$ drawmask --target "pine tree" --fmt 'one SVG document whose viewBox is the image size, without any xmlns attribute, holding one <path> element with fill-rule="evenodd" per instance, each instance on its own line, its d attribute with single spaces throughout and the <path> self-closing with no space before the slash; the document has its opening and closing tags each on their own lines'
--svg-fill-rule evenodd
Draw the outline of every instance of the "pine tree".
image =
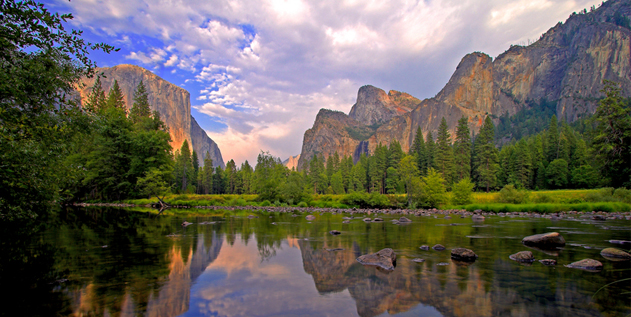
<svg viewBox="0 0 631 317">
<path fill-rule="evenodd" d="M 226 190 L 228 194 L 234 194 L 236 193 L 237 181 L 237 169 L 235 161 L 232 159 L 226 163 L 226 167 L 224 172 L 225 174 L 225 178 L 227 179 Z"/>
<path fill-rule="evenodd" d="M 131 119 L 135 124 L 142 118 L 151 116 L 151 111 L 150 106 L 148 100 L 148 94 L 144 85 L 143 81 L 140 81 L 134 93 L 133 104 L 129 115 Z"/>
<path fill-rule="evenodd" d="M 415 155 L 417 167 L 422 176 L 424 174 L 427 167 L 426 160 L 427 158 L 426 147 L 422 131 L 419 125 L 416 133 L 413 144 L 410 150 L 410 155 Z"/>
<path fill-rule="evenodd" d="M 105 93 L 102 87 L 100 76 L 97 76 L 91 92 L 88 96 L 85 107 L 91 111 L 95 111 L 103 109 L 105 107 L 106 101 Z"/>
<path fill-rule="evenodd" d="M 422 172 L 422 176 L 426 174 L 428 169 L 430 168 L 434 168 L 434 159 L 436 147 L 431 131 L 429 131 L 426 137 L 426 154 L 425 159 L 426 157 L 425 164 L 426 164 Z"/>
<path fill-rule="evenodd" d="M 551 162 L 558 158 L 559 152 L 559 146 L 560 146 L 559 142 L 558 121 L 556 115 L 553 115 L 550 121 L 548 130 L 546 134 L 546 156 L 547 162 Z"/>
<path fill-rule="evenodd" d="M 192 184 L 197 187 L 200 183 L 196 180 L 198 180 L 199 168 L 199 161 L 198 156 L 195 150 L 193 150 L 191 157 L 193 168 L 194 182 L 193 180 Z"/>
<path fill-rule="evenodd" d="M 253 169 L 247 160 L 241 165 L 240 171 L 243 185 L 243 193 L 248 194 L 254 193 L 253 192 L 252 178 L 253 176 Z"/>
<path fill-rule="evenodd" d="M 468 118 L 463 116 L 458 122 L 456 134 L 456 140 L 454 143 L 454 162 L 455 168 L 454 173 L 454 182 L 460 181 L 460 180 L 471 177 L 471 133 L 468 126 Z"/>
<path fill-rule="evenodd" d="M 499 168 L 498 163 L 498 151 L 494 145 L 494 126 L 490 116 L 487 116 L 478 136 L 476 142 L 474 168 L 478 187 L 485 188 L 488 193 L 491 187 L 495 186 L 497 179 L 497 173 Z"/>
<path fill-rule="evenodd" d="M 106 102 L 106 108 L 115 108 L 119 109 L 126 110 L 125 102 L 124 100 L 124 96 L 118 84 L 117 80 L 114 80 L 114 82 L 108 94 L 108 96 Z"/>
<path fill-rule="evenodd" d="M 191 152 L 187 140 L 183 141 L 181 148 L 176 155 L 175 181 L 179 188 L 182 193 L 186 192 L 189 185 L 191 185 L 194 180 L 194 170 L 191 157 Z"/>
<path fill-rule="evenodd" d="M 388 167 L 398 168 L 399 163 L 400 161 L 403 157 L 405 155 L 403 151 L 400 143 L 395 139 L 390 143 L 388 151 L 389 151 L 388 163 Z"/>
<path fill-rule="evenodd" d="M 452 173 L 453 167 L 453 154 L 451 146 L 451 136 L 448 129 L 447 123 L 445 118 L 443 117 L 440 124 L 438 134 L 435 153 L 434 158 L 434 165 L 445 181 L 447 185 L 451 185 Z"/>
</svg>

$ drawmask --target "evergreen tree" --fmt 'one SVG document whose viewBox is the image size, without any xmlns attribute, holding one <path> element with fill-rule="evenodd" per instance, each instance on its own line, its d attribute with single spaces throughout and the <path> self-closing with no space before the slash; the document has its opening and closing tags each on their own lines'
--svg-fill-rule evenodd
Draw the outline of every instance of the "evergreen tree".
<svg viewBox="0 0 631 317">
<path fill-rule="evenodd" d="M 333 189 L 334 193 L 338 195 L 346 193 L 345 192 L 343 181 L 342 172 L 340 171 L 336 171 L 332 176 L 330 181 L 332 189 Z"/>
<path fill-rule="evenodd" d="M 203 183 L 202 185 L 204 194 L 208 194 L 212 193 L 213 187 L 212 183 L 213 181 L 213 164 L 212 159 L 208 151 L 207 151 L 204 159 L 203 176 Z"/>
<path fill-rule="evenodd" d="M 491 188 L 495 186 L 497 179 L 497 173 L 499 168 L 498 163 L 498 151 L 494 145 L 494 126 L 490 116 L 487 116 L 478 136 L 477 135 L 475 153 L 474 170 L 477 182 L 477 186 L 481 188 L 485 188 L 488 193 Z"/>
<path fill-rule="evenodd" d="M 148 93 L 144 85 L 143 81 L 141 81 L 136 88 L 134 93 L 133 104 L 129 116 L 133 122 L 137 122 L 141 119 L 139 118 L 148 117 L 151 115 L 151 111 L 150 106 L 148 100 Z"/>
<path fill-rule="evenodd" d="M 419 174 L 418 168 L 414 161 L 414 156 L 406 156 L 401 160 L 398 168 L 401 178 L 405 185 L 407 197 L 408 206 L 411 206 L 414 189 L 413 183 L 415 178 L 418 178 Z M 422 133 L 420 136 L 422 137 Z"/>
<path fill-rule="evenodd" d="M 213 189 L 212 193 L 215 194 L 225 194 L 226 184 L 226 180 L 224 174 L 224 172 L 220 165 L 215 168 L 215 170 L 213 176 L 213 182 L 212 180 Z"/>
<path fill-rule="evenodd" d="M 447 123 L 444 117 L 443 117 L 440 124 L 438 134 L 434 157 L 434 165 L 443 178 L 447 184 L 451 185 L 452 176 L 452 172 L 454 167 L 453 162 L 453 154 L 451 144 L 451 136 L 448 129 Z"/>
<path fill-rule="evenodd" d="M 193 174 L 194 180 L 192 183 L 193 185 L 197 187 L 200 183 L 196 180 L 198 180 L 199 168 L 199 161 L 198 156 L 195 150 L 194 149 L 191 155 L 191 159 L 194 173 L 193 171 Z"/>
<path fill-rule="evenodd" d="M 237 169 L 236 164 L 232 158 L 231 160 L 229 160 L 224 171 L 227 182 L 226 186 L 227 190 L 226 190 L 228 194 L 235 194 L 237 191 Z"/>
<path fill-rule="evenodd" d="M 605 81 L 605 86 L 602 91 L 606 96 L 600 103 L 592 120 L 596 126 L 593 134 L 592 149 L 602 163 L 602 174 L 611 180 L 611 185 L 615 187 L 620 187 L 624 186 L 631 187 L 631 107 L 623 102 L 621 95 L 621 91 L 617 84 L 610 81 Z"/>
<path fill-rule="evenodd" d="M 352 177 L 352 191 L 357 192 L 366 192 L 366 185 L 367 181 L 366 176 L 366 171 L 361 160 L 355 165 L 353 166 L 351 171 Z M 349 192 L 351 191 L 349 188 Z"/>
<path fill-rule="evenodd" d="M 399 176 L 397 171 L 398 170 L 393 167 L 389 167 L 387 170 L 386 175 L 387 173 L 386 182 L 386 193 L 389 194 L 395 194 L 399 180 Z"/>
<path fill-rule="evenodd" d="M 240 171 L 243 185 L 243 193 L 248 194 L 254 193 L 253 192 L 253 187 L 252 183 L 253 173 L 253 169 L 247 160 L 241 165 Z"/>
<path fill-rule="evenodd" d="M 390 143 L 388 151 L 389 151 L 388 160 L 388 167 L 392 167 L 396 169 L 398 166 L 400 161 L 403 157 L 405 155 L 403 151 L 400 143 L 395 139 Z"/>
<path fill-rule="evenodd" d="M 87 98 L 85 107 L 91 111 L 95 111 L 100 110 L 105 108 L 106 103 L 106 99 L 104 90 L 103 90 L 100 78 L 101 76 L 97 76 L 90 93 Z"/>
<path fill-rule="evenodd" d="M 422 131 L 419 125 L 412 146 L 410 149 L 410 155 L 415 155 L 417 167 L 421 174 L 424 175 L 426 168 L 426 148 L 424 139 Z"/>
<path fill-rule="evenodd" d="M 352 176 L 351 172 L 353 165 L 353 160 L 351 156 L 348 156 L 343 159 L 342 160 L 340 169 L 342 176 L 343 183 L 345 191 L 348 192 L 352 187 Z"/>
<path fill-rule="evenodd" d="M 422 175 L 426 175 L 428 169 L 430 168 L 434 168 L 434 159 L 435 155 L 436 147 L 432 133 L 429 131 L 426 137 L 426 141 L 425 145 L 426 145 L 425 167 L 421 170 L 422 174 Z"/>
<path fill-rule="evenodd" d="M 548 162 L 551 162 L 558 158 L 559 158 L 559 149 L 560 145 L 559 141 L 558 122 L 556 115 L 553 115 L 550 121 L 548 130 L 546 134 L 546 158 Z"/>
<path fill-rule="evenodd" d="M 106 102 L 106 108 L 117 108 L 126 111 L 125 101 L 124 100 L 124 96 L 118 84 L 117 80 L 114 80 L 114 82 L 108 94 Z"/>
<path fill-rule="evenodd" d="M 549 187 L 555 189 L 559 188 L 563 188 L 566 186 L 568 178 L 568 163 L 563 159 L 556 159 L 550 163 L 546 169 L 546 179 Z"/>
<path fill-rule="evenodd" d="M 176 163 L 175 174 L 175 183 L 177 187 L 182 193 L 186 193 L 189 186 L 191 186 L 194 179 L 194 170 L 192 162 L 191 153 L 187 140 L 184 140 L 180 149 L 176 156 L 175 165 Z"/>
<path fill-rule="evenodd" d="M 463 116 L 458 122 L 456 133 L 456 140 L 454 143 L 454 181 L 458 181 L 466 178 L 470 178 L 471 170 L 471 133 L 468 126 L 468 118 Z"/>
</svg>

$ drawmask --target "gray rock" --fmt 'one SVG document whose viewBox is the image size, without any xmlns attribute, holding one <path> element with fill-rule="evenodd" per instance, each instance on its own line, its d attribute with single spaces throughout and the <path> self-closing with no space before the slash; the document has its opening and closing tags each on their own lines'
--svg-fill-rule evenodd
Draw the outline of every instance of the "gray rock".
<svg viewBox="0 0 631 317">
<path fill-rule="evenodd" d="M 515 261 L 527 263 L 530 263 L 535 261 L 535 259 L 531 251 L 523 251 L 516 253 L 509 256 L 510 259 Z"/>
<path fill-rule="evenodd" d="M 474 215 L 471 217 L 473 221 L 484 221 L 485 219 L 485 217 L 481 215 Z"/>
<path fill-rule="evenodd" d="M 545 248 L 551 248 L 565 245 L 565 239 L 557 232 L 550 232 L 552 233 L 547 233 L 534 235 L 523 238 L 522 242 L 523 244 Z"/>
<path fill-rule="evenodd" d="M 464 248 L 453 248 L 451 252 L 451 258 L 456 260 L 459 261 L 463 261 L 470 262 L 474 261 L 479 257 L 472 250 Z"/>
<path fill-rule="evenodd" d="M 364 218 L 363 221 L 366 222 L 370 222 L 373 220 L 370 218 Z"/>
<path fill-rule="evenodd" d="M 543 260 L 539 260 L 539 262 L 547 266 L 553 266 L 557 264 L 557 261 L 553 259 L 541 259 Z"/>
<path fill-rule="evenodd" d="M 412 260 L 413 262 L 420 263 L 425 262 L 425 260 L 420 258 L 416 258 Z"/>
<path fill-rule="evenodd" d="M 382 222 L 385 221 L 381 218 L 375 218 L 371 221 L 374 222 Z"/>
<path fill-rule="evenodd" d="M 423 246 L 419 247 L 421 250 L 427 251 L 431 248 L 430 247 L 426 245 L 421 245 Z"/>
<path fill-rule="evenodd" d="M 399 218 L 398 222 L 401 223 L 408 223 L 413 221 L 405 217 L 400 217 L 402 218 Z"/>
<path fill-rule="evenodd" d="M 350 223 L 350 220 L 345 220 L 341 223 L 346 224 Z"/>
<path fill-rule="evenodd" d="M 386 248 L 381 250 L 376 253 L 371 254 L 363 255 L 357 258 L 358 262 L 364 265 L 368 265 L 380 267 L 386 270 L 391 271 L 395 269 L 396 263 L 396 255 L 394 251 L 390 248 Z"/>
<path fill-rule="evenodd" d="M 607 248 L 602 250 L 600 254 L 604 257 L 609 259 L 610 258 L 616 259 L 619 260 L 627 260 L 625 261 L 631 260 L 631 254 L 625 251 L 619 249 L 613 248 Z"/>
<path fill-rule="evenodd" d="M 584 259 L 567 265 L 564 265 L 569 268 L 573 268 L 580 269 L 588 271 L 601 271 L 603 266 L 602 263 L 596 260 L 592 259 Z"/>
<path fill-rule="evenodd" d="M 311 215 L 308 215 L 304 218 L 306 218 L 306 220 L 310 221 L 315 220 L 315 216 Z"/>
<path fill-rule="evenodd" d="M 443 245 L 439 244 L 437 244 L 435 245 L 431 248 L 437 251 L 441 251 L 446 249 Z"/>
</svg>

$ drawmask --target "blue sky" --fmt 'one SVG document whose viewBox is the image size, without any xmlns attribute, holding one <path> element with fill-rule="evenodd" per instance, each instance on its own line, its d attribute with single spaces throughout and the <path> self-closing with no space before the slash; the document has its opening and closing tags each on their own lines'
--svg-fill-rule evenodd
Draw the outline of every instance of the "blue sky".
<svg viewBox="0 0 631 317">
<path fill-rule="evenodd" d="M 304 132 L 311 127 L 320 107 L 349 112 L 356 99 L 357 90 L 364 84 L 407 92 L 421 99 L 432 97 L 444 86 L 464 55 L 478 50 L 495 57 L 513 44 L 526 44 L 575 12 L 602 2 L 587 0 L 432 0 L 418 1 L 396 0 L 263 0 L 205 1 L 183 0 L 49 0 L 44 2 L 50 10 L 73 14 L 72 27 L 83 30 L 85 39 L 95 42 L 106 42 L 122 49 L 118 53 L 92 55 L 99 66 L 112 66 L 125 63 L 141 66 L 190 92 L 193 116 L 220 147 L 225 161 L 232 158 L 239 164 L 246 160 L 255 163 L 257 154 L 263 150 L 283 159 L 300 153 Z"/>
</svg>

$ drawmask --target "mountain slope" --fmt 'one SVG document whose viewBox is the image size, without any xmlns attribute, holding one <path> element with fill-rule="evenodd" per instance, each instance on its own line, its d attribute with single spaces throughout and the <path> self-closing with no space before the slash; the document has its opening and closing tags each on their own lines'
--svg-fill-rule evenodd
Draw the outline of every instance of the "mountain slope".
<svg viewBox="0 0 631 317">
<path fill-rule="evenodd" d="M 107 93 L 116 79 L 124 95 L 126 104 L 129 110 L 133 104 L 133 94 L 138 84 L 142 80 L 148 92 L 148 100 L 152 110 L 158 111 L 162 119 L 169 128 L 173 149 L 176 150 L 180 148 L 184 140 L 188 140 L 192 147 L 198 154 L 201 166 L 203 166 L 203 155 L 209 150 L 214 166 L 225 166 L 219 149 L 216 143 L 211 139 L 207 135 L 191 115 L 190 95 L 188 91 L 169 82 L 149 71 L 139 66 L 123 64 L 112 67 L 99 68 L 96 73 L 103 73 L 105 77 L 101 78 L 102 87 Z M 86 85 L 78 91 L 84 101 L 92 90 L 95 78 L 87 78 L 81 82 Z"/>
<path fill-rule="evenodd" d="M 572 14 L 564 24 L 560 23 L 550 29 L 536 42 L 528 46 L 512 46 L 494 60 L 486 54 L 477 52 L 466 55 L 461 61 L 445 87 L 434 97 L 405 106 L 412 111 L 402 111 L 395 113 L 393 104 L 383 90 L 370 86 L 360 88 L 357 101 L 347 116 L 354 120 L 353 129 L 371 130 L 378 126 L 374 133 L 368 133 L 355 140 L 356 148 L 349 148 L 350 144 L 340 147 L 331 138 L 331 133 L 315 128 L 320 125 L 317 117 L 313 128 L 306 131 L 299 167 L 319 152 L 326 157 L 336 151 L 341 155 L 352 155 L 363 152 L 373 152 L 378 143 L 388 144 L 393 140 L 398 140 L 407 152 L 413 141 L 416 130 L 420 126 L 425 136 L 430 131 L 436 131 L 444 116 L 453 136 L 458 119 L 464 116 L 468 117 L 470 129 L 476 134 L 486 116 L 491 115 L 497 123 L 499 117 L 507 113 L 511 115 L 535 103 L 545 100 L 556 103 L 556 114 L 558 118 L 571 122 L 594 112 L 602 95 L 603 80 L 611 80 L 621 84 L 623 96 L 631 96 L 631 30 L 628 23 L 631 12 L 631 2 L 627 0 L 610 0 L 591 13 Z M 335 131 L 345 130 L 346 126 L 338 126 Z M 344 122 L 345 118 L 338 116 L 337 122 Z M 324 143 L 321 138 L 328 139 Z"/>
</svg>

